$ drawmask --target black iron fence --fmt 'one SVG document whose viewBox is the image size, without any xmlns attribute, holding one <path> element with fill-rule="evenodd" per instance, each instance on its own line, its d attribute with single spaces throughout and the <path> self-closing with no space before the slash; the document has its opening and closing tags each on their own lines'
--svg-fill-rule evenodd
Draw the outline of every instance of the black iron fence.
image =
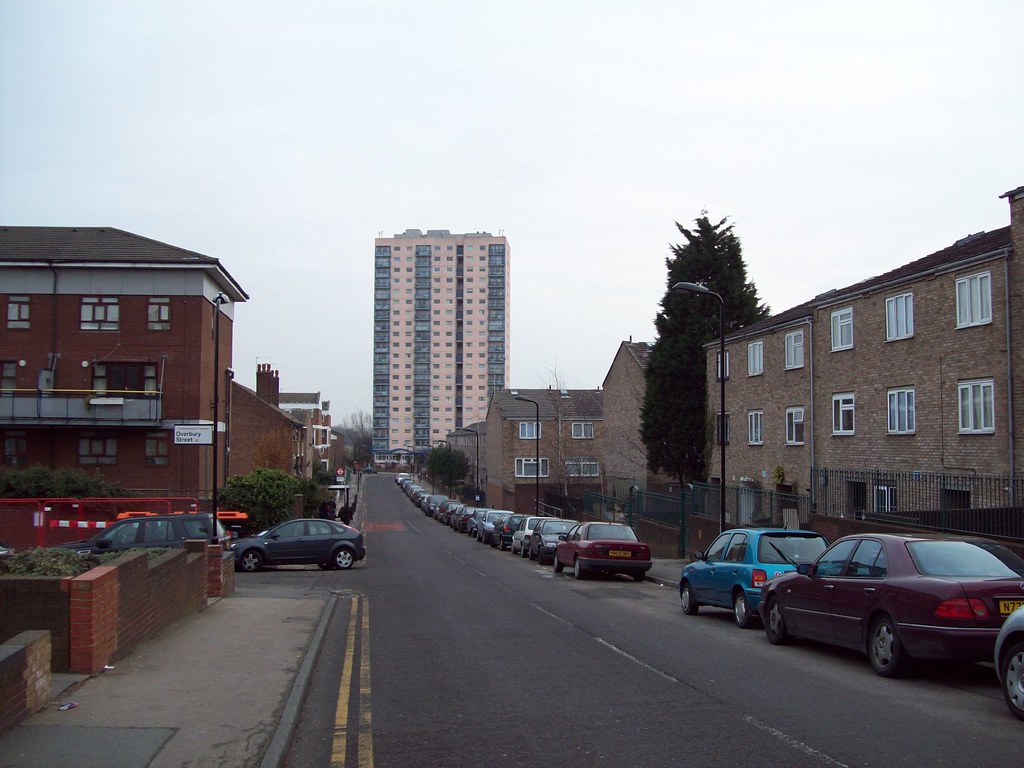
<svg viewBox="0 0 1024 768">
<path fill-rule="evenodd" d="M 811 471 L 812 486 L 815 491 L 815 512 L 829 516 L 846 517 L 941 531 L 1024 539 L 1024 476 L 1009 476 L 828 468 L 816 468 Z"/>
</svg>

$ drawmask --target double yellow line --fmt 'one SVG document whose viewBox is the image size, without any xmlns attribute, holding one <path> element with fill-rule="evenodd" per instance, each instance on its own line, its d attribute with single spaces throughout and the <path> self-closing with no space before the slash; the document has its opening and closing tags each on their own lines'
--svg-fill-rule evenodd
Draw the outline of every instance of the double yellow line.
<svg viewBox="0 0 1024 768">
<path fill-rule="evenodd" d="M 374 768 L 373 751 L 371 705 L 369 608 L 366 598 L 359 593 L 349 592 L 351 599 L 344 661 L 336 711 L 331 760 L 331 768 L 348 768 L 356 765 L 360 768 Z M 349 763 L 350 740 L 354 742 L 353 756 L 357 759 L 356 763 Z"/>
</svg>

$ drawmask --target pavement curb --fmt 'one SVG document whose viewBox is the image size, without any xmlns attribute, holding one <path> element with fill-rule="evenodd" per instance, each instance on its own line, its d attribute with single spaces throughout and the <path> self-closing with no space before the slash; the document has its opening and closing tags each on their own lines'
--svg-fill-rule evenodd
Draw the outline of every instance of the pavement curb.
<svg viewBox="0 0 1024 768">
<path fill-rule="evenodd" d="M 268 747 L 260 763 L 260 768 L 277 768 L 283 764 L 283 760 L 293 735 L 312 674 L 313 668 L 321 648 L 339 596 L 332 593 L 326 603 L 319 622 L 299 669 Z"/>
</svg>

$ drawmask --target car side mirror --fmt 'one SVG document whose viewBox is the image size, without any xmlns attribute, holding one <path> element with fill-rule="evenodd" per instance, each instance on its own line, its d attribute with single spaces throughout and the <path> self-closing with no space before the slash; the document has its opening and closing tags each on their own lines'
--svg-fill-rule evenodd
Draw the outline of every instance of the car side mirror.
<svg viewBox="0 0 1024 768">
<path fill-rule="evenodd" d="M 559 533 L 557 537 L 558 540 L 563 541 L 567 540 L 567 535 L 563 533 Z"/>
<path fill-rule="evenodd" d="M 814 563 L 798 563 L 796 571 L 800 574 L 805 576 L 809 576 L 813 575 L 814 569 Z"/>
<path fill-rule="evenodd" d="M 699 561 L 706 561 L 706 551 L 699 550 L 694 552 L 694 558 Z"/>
</svg>

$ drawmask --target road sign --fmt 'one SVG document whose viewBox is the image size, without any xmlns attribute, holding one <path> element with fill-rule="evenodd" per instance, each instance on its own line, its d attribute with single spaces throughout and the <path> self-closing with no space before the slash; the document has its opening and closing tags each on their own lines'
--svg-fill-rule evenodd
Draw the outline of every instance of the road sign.
<svg viewBox="0 0 1024 768">
<path fill-rule="evenodd" d="M 174 445 L 212 445 L 213 439 L 213 424 L 200 424 L 198 425 L 174 425 Z"/>
</svg>

